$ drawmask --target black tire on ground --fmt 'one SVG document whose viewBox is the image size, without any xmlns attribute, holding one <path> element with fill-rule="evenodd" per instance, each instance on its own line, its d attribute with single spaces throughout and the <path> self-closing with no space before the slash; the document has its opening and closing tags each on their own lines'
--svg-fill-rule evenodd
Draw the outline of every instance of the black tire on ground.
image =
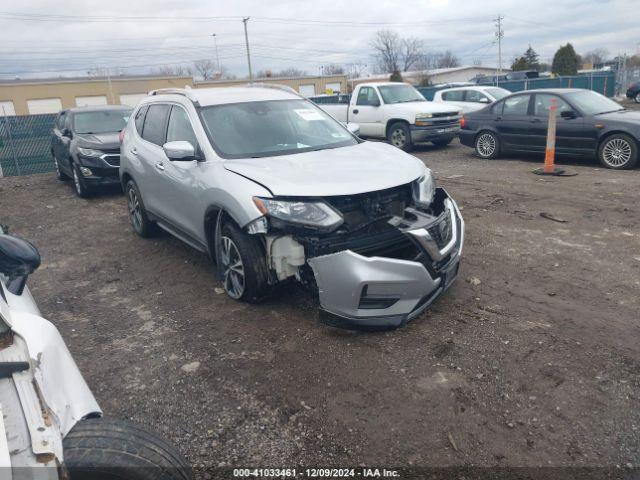
<svg viewBox="0 0 640 480">
<path fill-rule="evenodd" d="M 476 136 L 475 145 L 475 151 L 478 156 L 484 159 L 494 159 L 498 157 L 500 153 L 500 141 L 497 135 L 493 132 L 487 130 L 483 130 Z"/>
<path fill-rule="evenodd" d="M 640 90 L 639 92 L 635 94 L 634 100 L 636 103 L 640 103 Z"/>
<path fill-rule="evenodd" d="M 266 298 L 270 290 L 268 282 L 269 276 L 266 259 L 261 242 L 255 236 L 244 233 L 232 223 L 228 222 L 222 227 L 220 251 L 217 255 L 217 262 L 221 262 L 220 269 L 223 273 L 223 286 L 228 296 L 234 299 L 250 303 L 258 303 Z M 228 268 L 232 265 L 238 265 L 237 258 L 239 254 L 241 275 L 238 275 L 239 269 Z M 224 251 L 230 251 L 231 255 L 227 256 Z M 242 288 L 236 289 L 238 285 Z"/>
<path fill-rule="evenodd" d="M 638 146 L 635 140 L 627 134 L 615 134 L 606 138 L 600 145 L 598 149 L 598 159 L 602 165 L 608 168 L 621 170 L 634 168 L 638 161 Z"/>
<path fill-rule="evenodd" d="M 403 122 L 397 122 L 392 124 L 388 131 L 387 138 L 388 142 L 393 145 L 407 152 L 413 150 L 413 144 L 411 136 L 411 132 L 407 123 Z"/>
<path fill-rule="evenodd" d="M 73 176 L 74 190 L 77 196 L 81 198 L 86 198 L 90 195 L 90 191 L 89 187 L 85 183 L 79 167 L 75 162 L 72 165 Z"/>
<path fill-rule="evenodd" d="M 171 445 L 161 437 L 134 424 L 123 420 L 103 418 L 97 418 L 79 421 L 63 440 L 63 449 L 64 463 L 69 472 L 71 480 L 190 480 L 194 477 L 191 468 L 181 454 Z"/>
<path fill-rule="evenodd" d="M 433 140 L 432 143 L 434 145 L 437 147 L 444 147 L 448 145 L 453 141 L 453 137 L 451 137 L 447 139 L 443 139 Z"/>
<path fill-rule="evenodd" d="M 60 167 L 58 161 L 53 152 L 51 152 L 53 161 L 55 166 L 56 177 L 61 181 L 64 181 L 69 179 L 68 175 L 63 172 Z"/>
<path fill-rule="evenodd" d="M 142 238 L 149 238 L 155 235 L 158 230 L 158 226 L 154 221 L 150 220 L 145 208 L 142 197 L 136 184 L 133 180 L 129 180 L 125 187 L 125 196 L 126 196 L 128 212 L 130 221 L 135 232 Z"/>
</svg>

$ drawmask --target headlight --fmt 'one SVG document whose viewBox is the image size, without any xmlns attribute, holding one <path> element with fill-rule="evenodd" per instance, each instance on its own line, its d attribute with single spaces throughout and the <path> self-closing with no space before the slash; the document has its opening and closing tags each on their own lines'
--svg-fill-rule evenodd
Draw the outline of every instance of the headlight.
<svg viewBox="0 0 640 480">
<path fill-rule="evenodd" d="M 82 155 L 88 157 L 99 157 L 104 154 L 103 153 L 102 151 L 86 148 L 78 147 L 78 152 Z"/>
<path fill-rule="evenodd" d="M 343 219 L 340 214 L 327 204 L 321 201 L 306 202 L 302 201 L 281 200 L 257 197 L 253 197 L 253 200 L 258 209 L 265 215 L 286 222 L 316 229 L 331 230 L 343 223 Z"/>
<path fill-rule="evenodd" d="M 422 207 L 429 207 L 433 200 L 435 193 L 435 180 L 432 172 L 428 170 L 423 177 L 413 182 L 412 188 L 413 194 L 413 199 L 415 203 Z"/>
<path fill-rule="evenodd" d="M 432 114 L 428 113 L 421 113 L 416 115 L 415 121 L 415 125 L 418 126 L 427 126 L 431 125 L 431 120 L 433 116 Z"/>
</svg>

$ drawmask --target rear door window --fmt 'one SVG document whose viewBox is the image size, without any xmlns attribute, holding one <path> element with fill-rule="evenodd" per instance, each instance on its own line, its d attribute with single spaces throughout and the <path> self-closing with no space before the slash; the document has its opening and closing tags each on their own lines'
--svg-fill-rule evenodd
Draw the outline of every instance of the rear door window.
<svg viewBox="0 0 640 480">
<path fill-rule="evenodd" d="M 136 129 L 139 135 L 142 135 L 144 119 L 147 111 L 148 106 L 142 106 L 137 112 L 134 120 Z"/>
<path fill-rule="evenodd" d="M 502 113 L 505 116 L 523 116 L 528 114 L 529 101 L 531 96 L 528 94 L 524 95 L 519 95 L 505 99 L 503 103 L 504 107 Z"/>
<path fill-rule="evenodd" d="M 464 95 L 465 91 L 463 90 L 456 90 L 454 91 L 443 92 L 442 97 L 445 101 L 464 101 Z"/>
<path fill-rule="evenodd" d="M 164 143 L 167 121 L 171 106 L 164 104 L 153 104 L 148 107 L 147 112 L 145 116 L 142 137 L 146 140 L 157 145 L 162 146 Z"/>
</svg>

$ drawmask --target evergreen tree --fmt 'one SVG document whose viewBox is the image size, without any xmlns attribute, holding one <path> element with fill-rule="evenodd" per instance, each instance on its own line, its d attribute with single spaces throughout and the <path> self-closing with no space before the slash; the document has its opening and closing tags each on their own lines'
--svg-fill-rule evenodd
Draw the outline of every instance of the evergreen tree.
<svg viewBox="0 0 640 480">
<path fill-rule="evenodd" d="M 394 70 L 390 77 L 390 81 L 393 82 L 403 82 L 403 79 L 401 73 L 398 71 L 400 70 Z"/>
<path fill-rule="evenodd" d="M 514 71 L 518 71 L 527 70 L 529 69 L 526 58 L 522 56 L 515 59 L 514 60 L 511 66 L 511 70 Z"/>
<path fill-rule="evenodd" d="M 555 54 L 552 63 L 552 73 L 559 75 L 576 75 L 580 64 L 580 58 L 576 53 L 573 47 L 569 42 L 565 45 L 560 47 Z"/>
<path fill-rule="evenodd" d="M 540 67 L 539 56 L 531 46 L 530 44 L 528 48 L 524 54 L 524 58 L 526 62 L 528 69 L 533 70 L 539 71 Z"/>
</svg>

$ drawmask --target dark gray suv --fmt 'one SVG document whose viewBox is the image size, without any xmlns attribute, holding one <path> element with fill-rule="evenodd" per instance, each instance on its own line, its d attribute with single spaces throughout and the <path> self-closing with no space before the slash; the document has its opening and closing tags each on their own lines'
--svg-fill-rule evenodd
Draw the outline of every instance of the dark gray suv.
<svg viewBox="0 0 640 480">
<path fill-rule="evenodd" d="M 86 197 L 94 187 L 100 185 L 119 184 L 120 147 L 119 134 L 125 126 L 132 110 L 126 106 L 101 106 L 99 107 L 79 107 L 61 111 L 57 116 L 51 139 L 51 152 L 55 164 L 57 176 L 60 180 L 73 179 L 76 193 L 79 197 Z"/>
</svg>

